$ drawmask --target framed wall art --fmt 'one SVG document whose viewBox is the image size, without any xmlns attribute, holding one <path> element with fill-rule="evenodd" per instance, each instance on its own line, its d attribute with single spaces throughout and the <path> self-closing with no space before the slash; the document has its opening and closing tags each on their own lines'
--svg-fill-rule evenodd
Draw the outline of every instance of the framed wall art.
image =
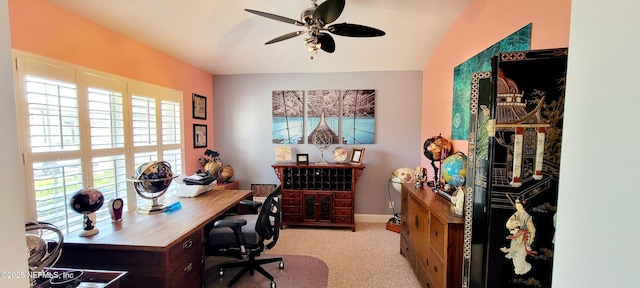
<svg viewBox="0 0 640 288">
<path fill-rule="evenodd" d="M 521 51 L 530 49 L 532 23 L 530 23 L 482 51 L 454 68 L 453 98 L 452 109 L 452 129 L 451 140 L 469 140 L 469 124 L 470 118 L 469 111 L 471 87 L 470 86 L 472 73 L 491 71 L 491 58 L 501 52 Z"/>
<path fill-rule="evenodd" d="M 206 104 L 207 100 L 205 96 L 203 96 L 193 93 L 192 96 L 192 110 L 193 118 L 195 119 L 199 119 L 206 120 Z"/>
<path fill-rule="evenodd" d="M 304 143 L 304 139 L 303 135 L 304 129 L 304 91 L 300 90 L 281 90 L 272 92 L 272 143 L 277 144 L 300 144 Z"/>
<path fill-rule="evenodd" d="M 194 148 L 206 148 L 207 146 L 207 125 L 199 124 L 193 124 L 193 138 Z"/>
<path fill-rule="evenodd" d="M 362 164 L 363 159 L 364 155 L 365 148 L 353 148 L 352 151 L 349 163 L 351 164 L 355 164 L 359 165 Z"/>
</svg>

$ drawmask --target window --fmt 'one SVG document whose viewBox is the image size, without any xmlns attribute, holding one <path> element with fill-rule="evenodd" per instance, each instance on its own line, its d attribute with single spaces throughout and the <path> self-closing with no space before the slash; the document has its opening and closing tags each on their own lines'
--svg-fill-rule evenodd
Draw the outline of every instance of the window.
<svg viewBox="0 0 640 288">
<path fill-rule="evenodd" d="M 18 97 L 20 129 L 25 162 L 25 175 L 34 181 L 27 181 L 27 198 L 30 218 L 52 223 L 67 233 L 82 229 L 83 215 L 77 213 L 69 207 L 70 197 L 84 187 L 94 187 L 103 193 L 106 202 L 115 198 L 123 198 L 129 210 L 151 202 L 138 196 L 126 178 L 134 175 L 136 166 L 149 161 L 162 160 L 170 162 L 174 174 L 182 174 L 182 93 L 176 91 L 86 69 L 62 62 L 16 52 Z M 98 221 L 109 221 L 108 205 L 104 205 L 97 213 Z M 171 190 L 176 190 L 173 183 Z"/>
</svg>

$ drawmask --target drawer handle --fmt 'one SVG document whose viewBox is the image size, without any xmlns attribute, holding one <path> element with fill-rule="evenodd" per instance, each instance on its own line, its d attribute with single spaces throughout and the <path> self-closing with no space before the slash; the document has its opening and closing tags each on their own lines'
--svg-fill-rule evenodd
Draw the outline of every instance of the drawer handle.
<svg viewBox="0 0 640 288">
<path fill-rule="evenodd" d="M 436 272 L 437 274 L 438 270 L 437 266 L 434 266 L 433 268 L 434 272 Z"/>
<path fill-rule="evenodd" d="M 429 259 L 426 259 L 426 265 L 428 268 L 429 264 Z"/>
<path fill-rule="evenodd" d="M 416 228 L 419 228 L 419 219 L 417 215 L 416 215 L 414 219 Z"/>
<path fill-rule="evenodd" d="M 189 249 L 191 246 L 192 248 L 193 242 L 190 238 L 189 240 L 183 243 L 183 248 L 185 249 Z"/>
<path fill-rule="evenodd" d="M 192 262 L 191 264 L 190 262 L 183 270 L 186 272 L 188 272 L 192 270 L 193 266 Z"/>
</svg>

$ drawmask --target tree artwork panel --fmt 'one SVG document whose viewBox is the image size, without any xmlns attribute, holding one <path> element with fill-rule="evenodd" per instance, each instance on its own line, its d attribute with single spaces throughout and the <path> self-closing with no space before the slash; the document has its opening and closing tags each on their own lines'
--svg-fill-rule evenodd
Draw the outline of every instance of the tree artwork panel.
<svg viewBox="0 0 640 288">
<path fill-rule="evenodd" d="M 301 90 L 280 90 L 272 92 L 272 143 L 279 144 L 300 144 L 304 143 L 303 135 L 304 129 L 304 92 Z"/>
<path fill-rule="evenodd" d="M 336 144 L 340 143 L 338 135 L 339 133 L 339 111 L 340 107 L 339 103 L 340 99 L 340 90 L 311 90 L 307 92 L 307 114 L 308 140 L 308 144 L 314 144 L 314 136 L 322 131 L 328 135 L 331 135 L 331 144 Z"/>
<path fill-rule="evenodd" d="M 469 109 L 471 89 L 471 75 L 478 72 L 491 71 L 491 58 L 500 52 L 521 51 L 530 49 L 531 35 L 531 30 L 532 24 L 530 23 L 482 51 L 454 68 L 453 102 L 452 105 L 452 129 L 451 140 L 469 140 L 469 135 L 470 111 Z"/>
<path fill-rule="evenodd" d="M 342 107 L 342 139 L 344 144 L 373 144 L 375 139 L 375 90 L 371 89 L 365 90 L 344 90 L 342 96 L 343 100 Z"/>
</svg>

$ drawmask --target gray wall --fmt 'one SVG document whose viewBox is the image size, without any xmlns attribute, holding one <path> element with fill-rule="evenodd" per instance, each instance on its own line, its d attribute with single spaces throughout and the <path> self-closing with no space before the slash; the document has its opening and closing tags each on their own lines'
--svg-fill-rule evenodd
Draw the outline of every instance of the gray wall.
<svg viewBox="0 0 640 288">
<path fill-rule="evenodd" d="M 275 90 L 352 89 L 376 89 L 375 144 L 357 145 L 365 148 L 363 163 L 366 167 L 356 187 L 355 214 L 379 214 L 390 215 L 388 181 L 392 172 L 399 167 L 415 167 L 420 165 L 420 155 L 417 147 L 420 147 L 422 75 L 422 71 L 401 71 L 394 72 L 317 73 L 305 74 L 272 74 L 228 75 L 214 76 L 214 84 L 215 150 L 219 151 L 224 162 L 231 165 L 235 172 L 235 179 L 240 181 L 241 189 L 250 189 L 250 184 L 279 183 L 271 165 L 275 163 L 275 156 L 271 133 L 271 94 Z M 296 153 L 309 153 L 311 163 L 318 160 L 320 155 L 319 151 L 311 144 L 297 144 L 292 146 L 294 158 Z M 395 212 L 399 212 L 399 194 L 392 189 L 391 195 L 396 204 Z M 338 145 L 332 145 L 325 153 L 325 158 L 331 159 L 331 150 Z M 340 145 L 350 150 L 354 145 Z"/>
<path fill-rule="evenodd" d="M 594 288 L 599 287 L 638 287 L 638 262 L 640 251 L 637 247 L 640 233 L 635 227 L 639 219 L 640 190 L 637 182 L 639 170 L 638 138 L 640 134 L 640 93 L 638 87 L 640 60 L 637 56 L 640 43 L 638 36 L 640 1 L 615 0 L 611 1 L 573 1 L 572 6 L 562 155 L 558 206 L 553 288 L 576 287 Z"/>
</svg>

